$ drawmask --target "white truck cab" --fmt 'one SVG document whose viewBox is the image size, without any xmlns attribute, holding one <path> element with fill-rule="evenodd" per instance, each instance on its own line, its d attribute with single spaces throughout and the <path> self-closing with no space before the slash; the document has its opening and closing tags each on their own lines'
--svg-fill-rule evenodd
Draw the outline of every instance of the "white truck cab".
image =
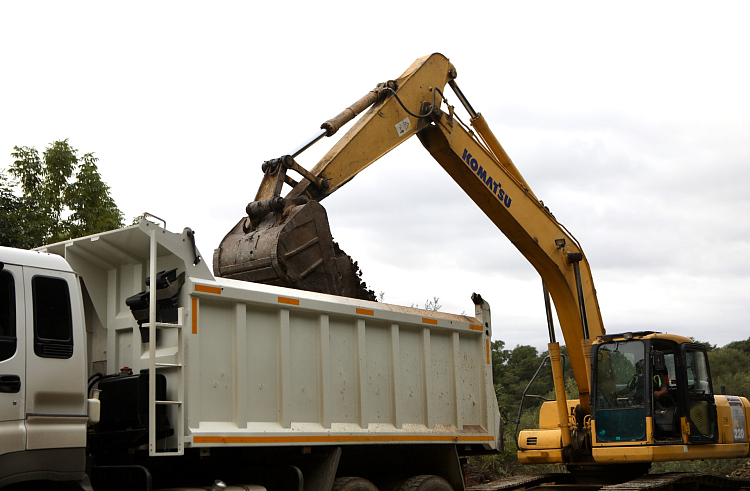
<svg viewBox="0 0 750 491">
<path fill-rule="evenodd" d="M 50 254 L 0 247 L 0 486 L 31 479 L 80 480 L 84 478 L 87 423 L 86 346 L 82 303 L 77 275 L 62 257 Z"/>
</svg>

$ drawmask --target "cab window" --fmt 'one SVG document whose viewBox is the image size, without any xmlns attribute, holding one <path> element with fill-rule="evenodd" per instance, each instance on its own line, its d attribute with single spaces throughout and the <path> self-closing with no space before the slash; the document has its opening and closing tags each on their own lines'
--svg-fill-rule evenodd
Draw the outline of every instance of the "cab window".
<svg viewBox="0 0 750 491">
<path fill-rule="evenodd" d="M 10 358 L 15 354 L 17 345 L 16 332 L 16 313 L 15 286 L 13 276 L 9 271 L 0 271 L 0 362 Z"/>
<path fill-rule="evenodd" d="M 712 393 L 708 370 L 706 359 L 706 353 L 702 351 L 687 351 L 685 358 L 687 377 L 687 381 L 688 389 L 693 392 L 704 395 L 711 395 Z"/>
<path fill-rule="evenodd" d="M 73 353 L 72 324 L 70 295 L 67 281 L 61 278 L 41 276 L 35 276 L 32 280 L 34 319 L 34 351 L 37 356 L 48 358 L 71 358 Z"/>
<path fill-rule="evenodd" d="M 648 385 L 644 370 L 645 346 L 641 340 L 604 343 L 598 346 L 596 352 L 596 391 L 594 401 L 594 415 L 597 441 L 602 442 L 641 441 L 646 438 L 645 417 Z"/>
</svg>

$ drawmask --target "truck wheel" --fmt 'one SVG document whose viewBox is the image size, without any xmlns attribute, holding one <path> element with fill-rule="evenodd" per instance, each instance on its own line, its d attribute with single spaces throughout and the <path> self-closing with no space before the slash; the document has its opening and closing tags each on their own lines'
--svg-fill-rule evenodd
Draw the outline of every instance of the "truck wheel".
<svg viewBox="0 0 750 491">
<path fill-rule="evenodd" d="M 403 482 L 395 491 L 454 491 L 450 484 L 441 477 L 432 475 L 421 475 L 412 477 Z"/>
<path fill-rule="evenodd" d="M 331 491 L 378 491 L 377 487 L 369 481 L 365 479 L 357 477 L 343 477 L 341 478 L 337 478 L 334 482 Z"/>
</svg>

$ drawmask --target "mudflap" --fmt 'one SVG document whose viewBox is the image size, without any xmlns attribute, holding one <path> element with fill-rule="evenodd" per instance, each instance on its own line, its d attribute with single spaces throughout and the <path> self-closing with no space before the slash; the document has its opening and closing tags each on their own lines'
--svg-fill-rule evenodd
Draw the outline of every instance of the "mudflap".
<svg viewBox="0 0 750 491">
<path fill-rule="evenodd" d="M 213 267 L 216 276 L 369 300 L 375 300 L 374 292 L 368 290 L 360 278 L 357 264 L 337 246 L 333 240 L 325 210 L 316 200 L 304 204 L 289 206 L 278 212 L 269 213 L 255 226 L 250 225 L 250 219 L 243 219 L 227 234 L 214 254 Z"/>
</svg>

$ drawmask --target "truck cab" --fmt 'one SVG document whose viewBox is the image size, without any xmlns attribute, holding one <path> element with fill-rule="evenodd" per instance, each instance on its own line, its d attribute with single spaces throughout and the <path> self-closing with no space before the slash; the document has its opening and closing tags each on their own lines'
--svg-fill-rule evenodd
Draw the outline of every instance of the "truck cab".
<svg viewBox="0 0 750 491">
<path fill-rule="evenodd" d="M 86 371 L 86 347 L 82 302 L 78 277 L 63 258 L 51 254 L 0 247 L 0 355 L 0 487 L 28 479 L 79 480 L 84 479 L 86 438 L 88 415 Z"/>
</svg>

